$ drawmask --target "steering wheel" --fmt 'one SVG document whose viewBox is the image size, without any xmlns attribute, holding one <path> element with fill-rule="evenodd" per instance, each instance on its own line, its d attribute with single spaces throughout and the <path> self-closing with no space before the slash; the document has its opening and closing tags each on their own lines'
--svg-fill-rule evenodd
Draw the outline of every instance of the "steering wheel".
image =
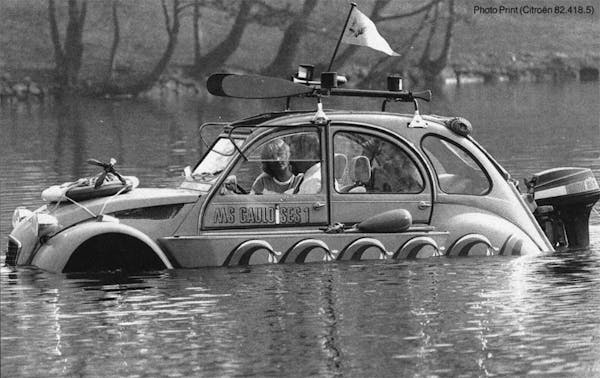
<svg viewBox="0 0 600 378">
<path fill-rule="evenodd" d="M 223 183 L 223 188 L 235 194 L 249 194 L 249 192 L 242 187 L 242 186 L 238 184 L 237 179 L 235 175 L 230 175 L 232 176 L 227 177 Z M 224 191 L 223 194 L 225 194 Z"/>
<path fill-rule="evenodd" d="M 236 183 L 234 188 L 233 192 L 237 194 L 248 194 L 250 193 L 246 190 L 240 185 Z"/>
</svg>

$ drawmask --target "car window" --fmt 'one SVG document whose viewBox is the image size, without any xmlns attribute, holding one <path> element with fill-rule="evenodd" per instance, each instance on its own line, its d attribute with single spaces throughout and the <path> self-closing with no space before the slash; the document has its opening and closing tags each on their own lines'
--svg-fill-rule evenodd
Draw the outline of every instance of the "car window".
<svg viewBox="0 0 600 378">
<path fill-rule="evenodd" d="M 265 139 L 245 153 L 247 160 L 241 159 L 225 181 L 222 194 L 236 194 L 265 195 L 286 193 L 291 194 L 314 194 L 322 192 L 321 184 L 322 174 L 321 143 L 317 131 L 304 131 L 281 135 Z"/>
<path fill-rule="evenodd" d="M 428 135 L 422 141 L 422 147 L 426 155 L 435 169 L 441 191 L 451 194 L 482 195 L 488 193 L 491 187 L 490 181 L 488 177 L 473 157 L 462 147 L 450 141 L 434 135 Z"/>
<path fill-rule="evenodd" d="M 385 139 L 369 134 L 350 132 L 337 132 L 334 136 L 334 164 L 335 190 L 340 193 L 421 193 L 424 187 L 424 180 L 412 158 L 398 145 Z"/>
</svg>

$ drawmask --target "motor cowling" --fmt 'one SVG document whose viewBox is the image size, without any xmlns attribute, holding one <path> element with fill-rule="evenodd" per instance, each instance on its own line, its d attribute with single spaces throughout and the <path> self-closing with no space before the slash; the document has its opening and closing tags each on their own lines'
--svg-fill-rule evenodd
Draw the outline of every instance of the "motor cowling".
<svg viewBox="0 0 600 378">
<path fill-rule="evenodd" d="M 547 170 L 537 173 L 530 179 L 525 181 L 529 194 L 534 197 L 537 209 L 533 212 L 538 222 L 555 248 L 581 249 L 589 247 L 589 216 L 594 205 L 600 198 L 600 188 L 591 170 L 586 168 L 562 167 Z"/>
</svg>

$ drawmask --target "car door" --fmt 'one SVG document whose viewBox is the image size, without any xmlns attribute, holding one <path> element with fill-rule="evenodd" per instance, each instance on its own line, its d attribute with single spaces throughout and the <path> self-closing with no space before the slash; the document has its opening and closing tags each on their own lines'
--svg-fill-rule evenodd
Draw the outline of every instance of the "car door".
<svg viewBox="0 0 600 378">
<path fill-rule="evenodd" d="M 422 161 L 414 150 L 405 142 L 396 136 L 355 126 L 332 126 L 332 147 L 333 175 L 331 197 L 331 221 L 347 224 L 357 223 L 369 217 L 394 209 L 406 209 L 411 213 L 413 222 L 417 224 L 428 224 L 431 218 L 433 198 L 432 185 Z"/>
<path fill-rule="evenodd" d="M 328 214 L 326 192 L 320 184 L 325 176 L 323 157 L 322 131 L 314 127 L 294 127 L 270 133 L 248 147 L 244 152 L 245 157 L 240 157 L 234 167 L 228 174 L 225 180 L 213 195 L 203 213 L 201 226 L 202 230 L 255 228 L 276 229 L 283 227 L 316 227 L 328 224 Z M 284 160 L 288 163 L 291 176 L 277 179 L 275 173 L 270 171 L 269 165 L 284 165 Z M 305 188 L 310 182 L 313 186 L 310 190 Z"/>
</svg>

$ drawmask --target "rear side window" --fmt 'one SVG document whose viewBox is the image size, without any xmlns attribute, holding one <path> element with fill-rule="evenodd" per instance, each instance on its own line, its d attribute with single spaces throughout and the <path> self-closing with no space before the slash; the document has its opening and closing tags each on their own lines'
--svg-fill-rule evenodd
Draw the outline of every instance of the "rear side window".
<svg viewBox="0 0 600 378">
<path fill-rule="evenodd" d="M 433 166 L 436 172 L 440 189 L 449 194 L 483 195 L 488 193 L 491 188 L 490 180 L 481 167 L 475 160 L 464 148 L 446 139 L 433 135 L 429 135 L 422 139 L 422 148 Z"/>
<path fill-rule="evenodd" d="M 404 150 L 394 143 L 374 135 L 352 132 L 337 132 L 334 137 L 334 164 L 335 190 L 340 193 L 421 193 L 424 188 L 424 180 L 415 163 Z"/>
</svg>

